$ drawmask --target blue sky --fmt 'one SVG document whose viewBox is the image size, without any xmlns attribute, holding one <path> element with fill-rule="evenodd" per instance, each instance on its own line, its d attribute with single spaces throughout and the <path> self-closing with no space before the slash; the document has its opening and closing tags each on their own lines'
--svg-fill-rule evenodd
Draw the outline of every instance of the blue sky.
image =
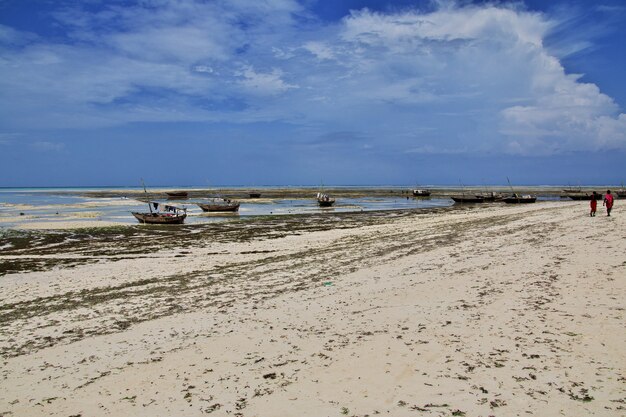
<svg viewBox="0 0 626 417">
<path fill-rule="evenodd" d="M 137 185 L 141 177 L 153 185 L 216 185 L 415 184 L 503 184 L 508 176 L 516 184 L 618 184 L 626 179 L 626 52 L 626 3 L 620 0 L 576 1 L 530 1 L 219 0 L 211 1 L 181 0 L 102 1 L 96 0 L 0 0 L 0 186 Z"/>
</svg>

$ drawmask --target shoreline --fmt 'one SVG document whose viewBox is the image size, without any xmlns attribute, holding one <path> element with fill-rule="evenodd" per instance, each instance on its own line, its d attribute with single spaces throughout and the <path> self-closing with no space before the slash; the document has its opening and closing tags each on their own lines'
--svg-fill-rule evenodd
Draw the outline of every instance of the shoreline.
<svg viewBox="0 0 626 417">
<path fill-rule="evenodd" d="M 244 234 L 232 230 L 232 225 L 211 226 L 193 238 L 182 230 L 162 236 L 139 231 L 120 240 L 84 237 L 85 242 L 43 242 L 28 249 L 33 255 L 76 257 L 76 263 L 55 263 L 41 270 L 13 272 L 0 277 L 3 372 L 0 411 L 21 415 L 242 415 L 246 416 L 391 415 L 519 415 L 621 416 L 626 408 L 626 323 L 624 316 L 626 293 L 626 228 L 617 204 L 614 216 L 589 218 L 585 202 L 549 202 L 527 206 L 494 206 L 422 212 L 262 219 Z M 97 262 L 82 263 L 80 257 L 90 257 Z M 310 221 L 327 217 L 327 225 Z"/>
</svg>

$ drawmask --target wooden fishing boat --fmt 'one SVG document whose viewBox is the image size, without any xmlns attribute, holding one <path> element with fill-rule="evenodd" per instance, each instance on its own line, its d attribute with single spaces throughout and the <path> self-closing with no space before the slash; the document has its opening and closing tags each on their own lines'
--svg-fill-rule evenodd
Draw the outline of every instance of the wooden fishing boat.
<svg viewBox="0 0 626 417">
<path fill-rule="evenodd" d="M 511 195 L 510 195 L 500 200 L 508 204 L 520 204 L 535 203 L 537 199 L 537 196 L 527 195 L 520 195 L 514 191 L 513 187 L 508 177 L 507 176 L 507 181 L 511 190 Z"/>
<path fill-rule="evenodd" d="M 536 196 L 527 195 L 523 195 L 513 194 L 513 195 L 503 198 L 502 201 L 509 204 L 518 204 L 535 203 L 537 198 Z"/>
<path fill-rule="evenodd" d="M 619 190 L 615 192 L 617 193 L 615 194 L 619 197 L 617 198 L 623 199 L 621 198 L 626 198 L 626 190 Z"/>
<path fill-rule="evenodd" d="M 146 213 L 132 212 L 133 216 L 141 223 L 150 224 L 183 224 L 187 214 L 185 213 L 178 215 L 167 214 L 161 213 Z"/>
<path fill-rule="evenodd" d="M 413 196 L 418 197 L 425 197 L 430 196 L 431 192 L 429 190 L 423 189 L 413 189 L 412 192 Z"/>
<path fill-rule="evenodd" d="M 319 206 L 322 207 L 331 207 L 336 202 L 335 198 L 333 198 L 324 193 L 318 193 L 317 196 L 317 201 Z"/>
<path fill-rule="evenodd" d="M 259 198 L 261 197 L 261 193 L 256 191 L 250 191 L 249 193 L 249 197 L 252 198 Z"/>
<path fill-rule="evenodd" d="M 239 210 L 240 202 L 228 199 L 219 198 L 215 198 L 206 203 L 195 203 L 205 212 L 236 212 Z"/>
<path fill-rule="evenodd" d="M 454 203 L 481 203 L 485 202 L 485 198 L 483 196 L 477 195 L 463 195 L 459 196 L 454 196 L 450 197 L 456 202 Z"/>
<path fill-rule="evenodd" d="M 183 224 L 186 217 L 187 217 L 186 208 L 181 208 L 163 204 L 156 202 L 149 202 L 149 212 L 130 212 L 141 224 Z M 162 211 L 158 211 L 161 206 L 165 209 Z"/>
<path fill-rule="evenodd" d="M 566 197 L 576 201 L 583 200 L 592 200 L 594 195 L 593 193 L 589 193 L 577 192 L 578 193 L 574 193 L 566 194 Z M 595 196 L 595 200 L 602 200 L 603 197 L 602 194 L 597 194 L 596 192 Z"/>
<path fill-rule="evenodd" d="M 180 199 L 189 197 L 188 196 L 188 192 L 184 191 L 170 191 L 166 193 L 168 197 L 168 198 L 173 199 L 180 198 Z"/>
<path fill-rule="evenodd" d="M 477 195 L 478 197 L 482 197 L 484 200 L 484 202 L 490 202 L 501 201 L 504 197 L 504 196 L 498 193 L 492 192 L 485 192 L 487 193 L 482 193 Z"/>
</svg>

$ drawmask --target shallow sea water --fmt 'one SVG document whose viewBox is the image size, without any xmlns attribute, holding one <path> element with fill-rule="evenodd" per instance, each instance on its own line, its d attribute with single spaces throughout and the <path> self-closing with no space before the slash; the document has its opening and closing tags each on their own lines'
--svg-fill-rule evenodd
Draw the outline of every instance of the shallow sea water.
<svg viewBox="0 0 626 417">
<path fill-rule="evenodd" d="M 146 203 L 130 198 L 121 197 L 101 198 L 56 194 L 57 190 L 24 190 L 6 189 L 0 191 L 0 227 L 14 227 L 27 224 L 33 226 L 39 222 L 83 222 L 92 226 L 94 221 L 106 223 L 137 224 L 136 219 L 132 216 L 131 211 L 148 212 L 148 207 Z M 314 198 L 306 199 L 286 199 L 240 200 L 241 204 L 239 213 L 204 213 L 195 203 L 207 202 L 202 199 L 176 200 L 156 200 L 161 203 L 186 208 L 188 213 L 186 224 L 201 224 L 232 219 L 238 217 L 335 212 L 352 212 L 382 210 L 414 209 L 423 209 L 452 206 L 453 200 L 446 198 L 409 198 L 399 197 L 388 197 L 337 198 L 335 205 L 330 208 L 320 208 Z"/>
</svg>

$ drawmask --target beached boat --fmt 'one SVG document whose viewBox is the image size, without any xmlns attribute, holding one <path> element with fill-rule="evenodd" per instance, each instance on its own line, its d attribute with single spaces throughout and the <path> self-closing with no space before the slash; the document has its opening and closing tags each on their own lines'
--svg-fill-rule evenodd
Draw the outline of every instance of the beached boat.
<svg viewBox="0 0 626 417">
<path fill-rule="evenodd" d="M 206 203 L 195 203 L 205 212 L 236 212 L 239 210 L 240 202 L 228 199 L 220 198 L 215 198 Z"/>
<path fill-rule="evenodd" d="M 150 212 L 130 212 L 140 223 L 151 224 L 183 224 L 186 217 L 187 217 L 186 208 L 181 208 L 174 206 L 166 205 L 156 202 L 148 202 Z M 158 210 L 163 206 L 163 211 Z"/>
<path fill-rule="evenodd" d="M 511 194 L 500 201 L 502 201 L 508 204 L 522 204 L 535 203 L 537 199 L 537 196 L 527 195 L 521 195 L 515 192 L 513 187 L 508 177 L 507 176 L 507 181 L 509 186 L 511 190 Z"/>
<path fill-rule="evenodd" d="M 317 196 L 317 201 L 319 206 L 322 207 L 330 207 L 336 202 L 335 198 L 333 198 L 324 193 L 318 193 Z"/>
<path fill-rule="evenodd" d="M 626 198 L 626 190 L 619 190 L 615 192 L 617 193 L 615 194 L 619 197 L 617 198 L 623 199 L 621 198 Z"/>
<path fill-rule="evenodd" d="M 168 199 L 184 199 L 188 197 L 188 192 L 184 191 L 169 191 L 171 192 L 166 192 L 166 194 L 168 197 Z"/>
<path fill-rule="evenodd" d="M 575 193 L 565 194 L 566 197 L 576 201 L 581 200 L 592 200 L 594 194 L 592 193 L 577 192 Z M 596 192 L 595 196 L 595 200 L 602 200 L 603 197 L 602 194 L 597 194 Z"/>
<path fill-rule="evenodd" d="M 485 198 L 483 196 L 477 195 L 462 195 L 458 196 L 454 196 L 450 197 L 456 202 L 454 203 L 481 203 L 485 202 Z"/>
<path fill-rule="evenodd" d="M 577 193 L 583 192 L 581 191 L 583 190 L 579 187 L 580 188 L 573 188 L 563 189 L 562 192 L 566 194 Z"/>
<path fill-rule="evenodd" d="M 261 193 L 256 191 L 250 191 L 249 193 L 249 197 L 252 198 L 259 198 L 261 197 Z"/>
<path fill-rule="evenodd" d="M 516 204 L 535 203 L 537 198 L 536 196 L 527 195 L 523 195 L 513 194 L 513 195 L 503 198 L 502 201 L 509 204 Z"/>
<path fill-rule="evenodd" d="M 413 196 L 418 197 L 425 197 L 430 196 L 431 192 L 429 190 L 423 189 L 413 189 L 412 192 Z"/>
<path fill-rule="evenodd" d="M 492 192 L 490 192 L 476 195 L 483 198 L 485 203 L 486 202 L 490 202 L 501 201 L 505 197 L 504 196 L 498 193 Z"/>
</svg>

